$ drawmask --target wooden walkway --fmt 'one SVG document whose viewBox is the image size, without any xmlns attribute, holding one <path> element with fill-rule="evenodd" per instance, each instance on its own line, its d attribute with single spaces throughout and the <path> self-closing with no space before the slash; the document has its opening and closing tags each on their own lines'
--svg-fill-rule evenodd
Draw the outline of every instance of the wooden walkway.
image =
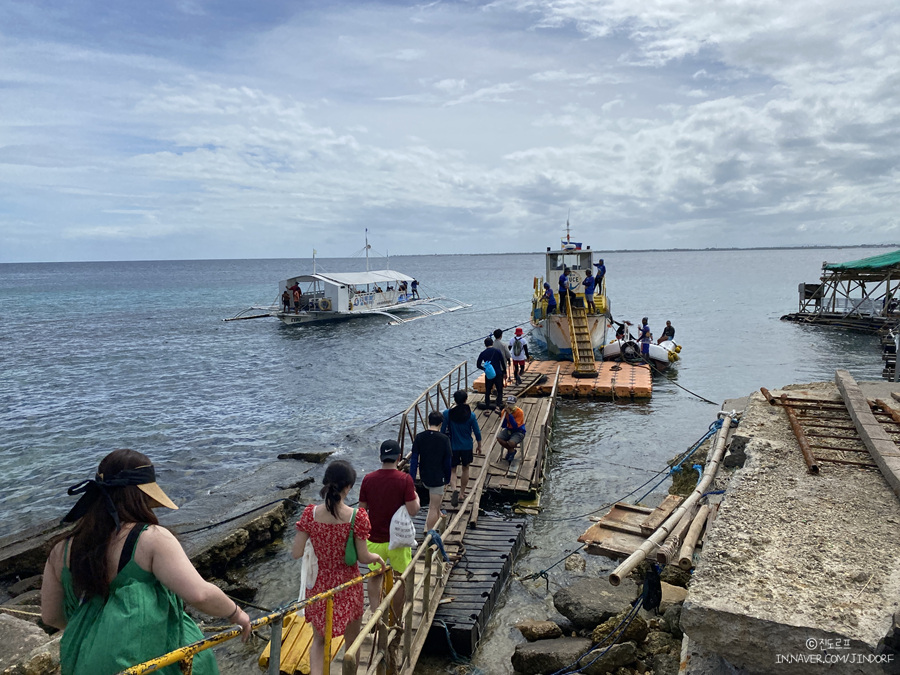
<svg viewBox="0 0 900 675">
<path fill-rule="evenodd" d="M 407 600 L 400 626 L 388 621 L 386 600 L 373 617 L 368 610 L 363 619 L 362 641 L 344 650 L 357 656 L 360 673 L 395 673 L 412 675 L 420 653 L 427 643 L 429 653 L 448 652 L 448 631 L 454 649 L 461 654 L 472 654 L 512 568 L 512 563 L 524 540 L 524 519 L 507 520 L 478 513 L 485 490 L 507 499 L 534 498 L 542 483 L 550 428 L 556 398 L 554 389 L 549 396 L 529 396 L 546 376 L 535 371 L 526 375 L 522 385 L 506 388 L 504 395 L 516 395 L 526 415 L 526 438 L 512 463 L 504 461 L 505 449 L 495 441 L 502 416 L 487 410 L 475 409 L 479 397 L 471 395 L 469 401 L 476 413 L 482 433 L 483 454 L 475 456 L 471 466 L 467 498 L 455 508 L 450 502 L 451 492 L 446 490 L 442 509 L 446 512 L 438 526 L 449 562 L 444 562 L 436 546 L 419 547 L 414 556 L 413 568 L 406 573 Z M 427 417 L 427 410 L 439 409 L 452 395 L 452 389 L 459 386 L 460 365 L 421 397 L 405 412 L 400 424 L 400 439 L 416 429 L 419 420 Z M 423 542 L 426 505 L 415 520 L 418 541 Z M 296 664 L 281 659 L 282 672 L 291 673 L 298 667 L 303 670 L 305 653 Z M 343 655 L 343 672 L 356 672 Z M 262 667 L 268 662 L 268 652 L 259 659 Z M 339 669 L 333 664 L 332 673 Z"/>
<path fill-rule="evenodd" d="M 593 397 L 641 399 L 652 397 L 652 378 L 650 368 L 645 364 L 631 364 L 606 361 L 596 364 L 596 377 L 575 377 L 575 364 L 570 361 L 533 361 L 528 364 L 526 373 L 539 373 L 547 377 L 546 381 L 536 386 L 532 393 L 544 395 L 549 394 L 552 386 L 553 375 L 559 366 L 560 376 L 558 388 L 558 395 L 566 397 Z M 474 381 L 473 387 L 478 392 L 484 393 L 484 378 L 483 374 Z"/>
</svg>

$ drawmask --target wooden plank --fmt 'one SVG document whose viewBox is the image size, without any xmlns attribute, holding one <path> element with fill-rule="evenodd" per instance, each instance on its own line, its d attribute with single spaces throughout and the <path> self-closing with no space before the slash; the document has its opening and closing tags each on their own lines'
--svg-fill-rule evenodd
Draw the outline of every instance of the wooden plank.
<svg viewBox="0 0 900 675">
<path fill-rule="evenodd" d="M 642 531 L 645 537 L 649 537 L 671 514 L 683 501 L 682 497 L 675 495 L 667 495 L 663 501 L 640 525 Z"/>
</svg>

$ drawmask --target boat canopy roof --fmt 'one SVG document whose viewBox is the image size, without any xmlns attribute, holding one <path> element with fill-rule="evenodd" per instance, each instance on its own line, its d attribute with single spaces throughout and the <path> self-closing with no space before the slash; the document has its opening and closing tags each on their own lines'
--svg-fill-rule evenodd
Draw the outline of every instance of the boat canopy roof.
<svg viewBox="0 0 900 675">
<path fill-rule="evenodd" d="M 875 270 L 896 267 L 900 268 L 900 249 L 893 252 L 870 257 L 858 260 L 841 263 L 827 263 L 823 265 L 823 269 L 836 271 L 845 270 Z"/>
<path fill-rule="evenodd" d="M 413 277 L 391 270 L 379 270 L 377 271 L 338 273 L 319 273 L 311 275 L 303 275 L 286 280 L 285 284 L 296 281 L 302 283 L 319 281 L 341 285 L 358 285 L 377 284 L 398 281 L 413 282 Z"/>
</svg>

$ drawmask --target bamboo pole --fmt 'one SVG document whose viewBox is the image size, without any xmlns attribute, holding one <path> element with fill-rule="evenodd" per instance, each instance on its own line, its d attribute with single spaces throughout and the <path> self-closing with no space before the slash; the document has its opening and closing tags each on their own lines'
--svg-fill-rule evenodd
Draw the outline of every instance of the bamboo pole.
<svg viewBox="0 0 900 675">
<path fill-rule="evenodd" d="M 672 562 L 679 550 L 683 539 L 694 519 L 695 512 L 693 509 L 685 512 L 679 522 L 657 550 L 656 555 L 657 562 L 663 565 L 667 565 Z"/>
<path fill-rule="evenodd" d="M 708 462 L 702 478 L 692 493 L 645 542 L 610 574 L 609 580 L 612 585 L 618 586 L 622 579 L 647 557 L 648 553 L 660 545 L 679 522 L 685 513 L 697 503 L 714 479 L 725 451 L 725 443 L 733 418 L 733 413 L 720 412 L 719 415 L 722 420 L 722 425 L 717 432 L 712 459 Z"/>
<path fill-rule="evenodd" d="M 681 547 L 678 564 L 683 570 L 690 570 L 693 566 L 693 553 L 707 519 L 710 509 L 708 505 L 701 506 L 693 520 Z"/>
</svg>

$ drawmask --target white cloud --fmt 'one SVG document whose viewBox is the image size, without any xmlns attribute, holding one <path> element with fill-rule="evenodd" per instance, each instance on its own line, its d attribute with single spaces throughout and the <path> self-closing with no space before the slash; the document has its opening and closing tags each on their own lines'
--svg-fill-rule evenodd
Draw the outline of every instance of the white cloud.
<svg viewBox="0 0 900 675">
<path fill-rule="evenodd" d="M 0 260 L 33 259 L 102 258 L 108 242 L 116 241 L 115 256 L 201 258 L 211 250 L 237 257 L 282 255 L 286 236 L 313 241 L 323 255 L 336 254 L 361 226 L 382 232 L 391 253 L 474 250 L 472 240 L 452 233 L 487 228 L 516 231 L 515 245 L 536 250 L 570 209 L 573 221 L 605 228 L 608 248 L 635 247 L 636 231 L 673 246 L 844 243 L 878 242 L 897 237 L 900 95 L 900 11 L 885 2 L 744 2 L 545 0 L 500 0 L 486 4 L 434 3 L 412 7 L 364 2 L 256 17 L 257 22 L 236 28 L 216 5 L 179 4 L 186 22 L 201 13 L 202 40 L 186 41 L 148 8 L 124 9 L 120 25 L 103 25 L 61 9 L 42 13 L 15 3 L 16 21 L 0 21 L 0 59 L 4 60 L 0 110 Z M 500 237 L 496 249 L 509 250 L 510 240 Z"/>
</svg>

